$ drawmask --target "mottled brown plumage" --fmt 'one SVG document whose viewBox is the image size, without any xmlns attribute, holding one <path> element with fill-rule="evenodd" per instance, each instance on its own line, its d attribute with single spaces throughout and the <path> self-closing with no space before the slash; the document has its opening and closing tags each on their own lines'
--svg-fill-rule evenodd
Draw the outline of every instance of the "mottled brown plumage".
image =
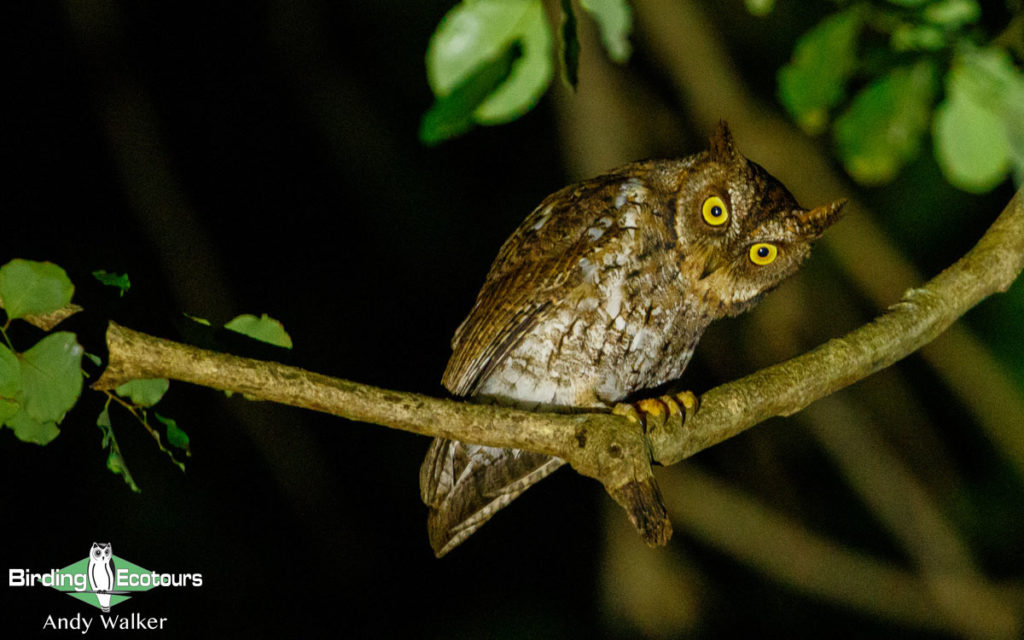
<svg viewBox="0 0 1024 640">
<path fill-rule="evenodd" d="M 710 150 L 683 159 L 640 161 L 558 191 L 544 200 L 503 245 L 469 314 L 452 339 L 453 352 L 442 383 L 455 395 L 527 408 L 562 411 L 607 408 L 635 393 L 681 376 L 706 326 L 714 319 L 743 312 L 795 270 L 809 253 L 810 243 L 838 218 L 841 201 L 809 211 L 800 208 L 783 185 L 735 150 L 728 128 L 722 123 L 712 140 Z M 520 493 L 562 465 L 560 458 L 436 439 L 421 469 L 421 495 L 430 509 L 428 529 L 434 552 L 443 556 Z"/>
</svg>

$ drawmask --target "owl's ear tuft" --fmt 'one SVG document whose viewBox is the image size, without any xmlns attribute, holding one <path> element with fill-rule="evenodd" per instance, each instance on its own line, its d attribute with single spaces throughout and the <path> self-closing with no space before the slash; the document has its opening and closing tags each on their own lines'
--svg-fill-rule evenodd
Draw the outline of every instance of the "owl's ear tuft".
<svg viewBox="0 0 1024 640">
<path fill-rule="evenodd" d="M 715 131 L 710 139 L 710 155 L 712 160 L 723 162 L 732 162 L 737 156 L 732 135 L 728 125 L 724 120 L 720 120 Z"/>
<path fill-rule="evenodd" d="M 799 214 L 797 220 L 800 233 L 808 239 L 816 239 L 821 237 L 825 230 L 840 219 L 846 200 L 842 199 Z"/>
</svg>

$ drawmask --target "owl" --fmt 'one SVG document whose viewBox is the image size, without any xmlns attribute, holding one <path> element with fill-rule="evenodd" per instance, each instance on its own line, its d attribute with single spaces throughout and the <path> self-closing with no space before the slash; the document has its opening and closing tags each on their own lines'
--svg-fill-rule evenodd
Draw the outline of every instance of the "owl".
<svg viewBox="0 0 1024 640">
<path fill-rule="evenodd" d="M 527 409 L 562 412 L 608 409 L 634 394 L 677 378 L 683 373 L 704 330 L 712 320 L 744 312 L 796 270 L 809 253 L 811 244 L 840 216 L 842 200 L 811 210 L 801 208 L 787 189 L 760 166 L 739 154 L 726 123 L 720 123 L 706 151 L 682 159 L 640 161 L 565 188 L 547 197 L 503 244 L 468 315 L 456 331 L 442 382 L 454 395 Z M 559 458 L 518 450 L 479 446 L 440 438 L 433 441 L 420 472 L 421 497 L 429 509 L 428 530 L 431 545 L 438 558 L 456 546 L 521 493 L 565 463 Z"/>
<path fill-rule="evenodd" d="M 96 596 L 103 612 L 110 612 L 110 592 L 113 588 L 114 582 L 112 562 L 112 547 L 110 543 L 103 543 L 93 542 L 89 554 L 88 574 L 90 587 Z"/>
</svg>

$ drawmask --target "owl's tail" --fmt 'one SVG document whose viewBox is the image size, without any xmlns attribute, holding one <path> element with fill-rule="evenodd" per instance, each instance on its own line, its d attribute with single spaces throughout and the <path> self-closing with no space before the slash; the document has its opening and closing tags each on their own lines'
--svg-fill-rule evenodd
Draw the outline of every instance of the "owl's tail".
<svg viewBox="0 0 1024 640">
<path fill-rule="evenodd" d="M 437 557 L 443 556 L 461 543 L 497 512 L 534 484 L 547 476 L 566 462 L 562 459 L 538 453 L 466 444 L 458 441 L 437 438 L 433 442 L 420 470 L 420 484 L 422 501 L 429 507 L 428 532 L 430 543 Z"/>
</svg>

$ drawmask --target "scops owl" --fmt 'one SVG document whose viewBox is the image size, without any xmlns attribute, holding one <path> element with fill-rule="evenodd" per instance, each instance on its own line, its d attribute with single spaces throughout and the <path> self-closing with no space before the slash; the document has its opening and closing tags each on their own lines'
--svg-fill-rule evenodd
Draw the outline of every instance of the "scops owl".
<svg viewBox="0 0 1024 640">
<path fill-rule="evenodd" d="M 454 395 L 530 409 L 561 411 L 605 409 L 637 392 L 681 376 L 703 332 L 712 320 L 745 311 L 799 267 L 811 245 L 839 217 L 842 201 L 810 210 L 801 208 L 787 189 L 761 167 L 738 154 L 727 126 L 722 122 L 711 139 L 709 150 L 682 159 L 641 161 L 564 188 L 546 198 L 504 243 L 467 318 L 455 332 L 443 383 Z M 429 509 L 428 528 L 431 545 L 439 557 L 450 551 L 523 491 L 564 464 L 564 460 L 535 453 L 474 445 L 439 438 L 433 442 L 420 473 L 421 495 Z"/>
</svg>

